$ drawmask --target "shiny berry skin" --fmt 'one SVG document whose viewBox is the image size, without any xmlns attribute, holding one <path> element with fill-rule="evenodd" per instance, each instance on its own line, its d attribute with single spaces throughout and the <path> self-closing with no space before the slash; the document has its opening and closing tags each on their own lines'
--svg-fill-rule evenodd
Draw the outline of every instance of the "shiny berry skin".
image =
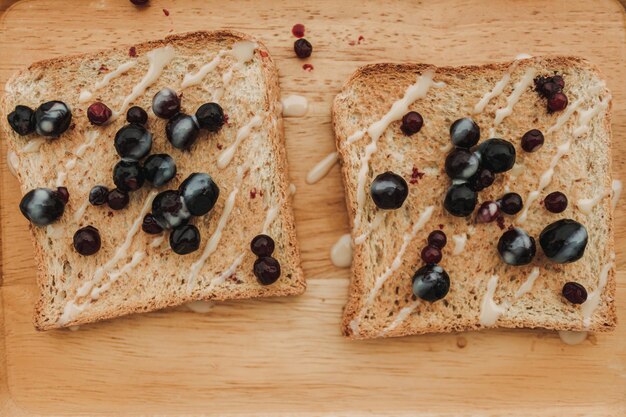
<svg viewBox="0 0 626 417">
<path fill-rule="evenodd" d="M 311 56 L 313 48 L 310 42 L 303 38 L 300 38 L 294 42 L 294 51 L 298 57 L 303 59 Z"/>
<path fill-rule="evenodd" d="M 553 95 L 548 100 L 547 106 L 550 113 L 560 111 L 566 108 L 568 104 L 568 99 L 566 95 L 562 92 L 558 92 Z"/>
<path fill-rule="evenodd" d="M 480 163 L 478 157 L 467 149 L 460 148 L 456 148 L 447 155 L 445 162 L 445 170 L 448 176 L 453 179 L 462 179 L 466 180 L 472 177 L 478 171 Z"/>
<path fill-rule="evenodd" d="M 21 201 L 19 206 L 20 210 L 25 217 L 34 224 L 38 226 L 45 226 L 53 223 L 61 217 L 65 209 L 65 205 L 62 198 L 57 192 L 47 188 L 36 188 L 25 194 Z"/>
<path fill-rule="evenodd" d="M 177 168 L 174 160 L 169 154 L 152 154 L 144 161 L 144 169 L 146 180 L 153 184 L 156 187 L 160 187 L 164 185 L 176 176 Z"/>
<path fill-rule="evenodd" d="M 181 255 L 185 255 L 194 252 L 199 248 L 201 239 L 199 230 L 196 226 L 187 224 L 174 228 L 170 234 L 169 239 L 170 246 L 175 253 Z"/>
<path fill-rule="evenodd" d="M 451 140 L 454 146 L 468 149 L 477 144 L 480 138 L 480 127 L 470 118 L 462 118 L 455 121 L 450 128 L 450 134 Z"/>
<path fill-rule="evenodd" d="M 540 244 L 545 255 L 552 261 L 558 263 L 570 263 L 579 260 L 584 254 L 588 239 L 588 234 L 586 228 L 580 223 L 570 219 L 561 219 L 547 226 L 541 233 L 539 239 Z"/>
<path fill-rule="evenodd" d="M 67 188 L 62 186 L 63 187 L 57 187 L 56 192 L 59 197 L 64 202 L 62 203 L 67 204 L 69 200 L 70 194 L 69 196 L 69 192 Z"/>
<path fill-rule="evenodd" d="M 191 216 L 191 215 L 184 203 L 180 193 L 174 190 L 167 190 L 158 194 L 153 201 L 152 206 L 152 213 L 157 223 L 164 229 L 169 229 L 181 226 L 187 224 Z"/>
<path fill-rule="evenodd" d="M 424 263 L 429 264 L 436 264 L 440 262 L 442 258 L 442 254 L 440 249 L 436 247 L 428 245 L 422 249 L 421 254 L 421 258 Z"/>
<path fill-rule="evenodd" d="M 480 144 L 478 148 L 480 155 L 481 166 L 485 167 L 493 173 L 501 173 L 510 170 L 515 163 L 516 157 L 516 152 L 513 144 L 503 139 L 493 138 L 494 139 L 489 139 Z"/>
<path fill-rule="evenodd" d="M 176 92 L 169 88 L 164 88 L 155 94 L 152 101 L 152 110 L 156 116 L 165 119 L 169 119 L 179 113 L 180 109 L 180 99 Z"/>
<path fill-rule="evenodd" d="M 410 111 L 404 115 L 402 119 L 402 123 L 400 128 L 405 135 L 410 136 L 420 131 L 422 127 L 424 122 L 422 117 L 419 113 L 414 111 Z"/>
<path fill-rule="evenodd" d="M 565 84 L 565 82 L 562 76 L 560 75 L 554 75 L 552 78 L 552 82 L 557 84 L 561 90 L 564 88 Z"/>
<path fill-rule="evenodd" d="M 280 264 L 275 258 L 268 256 L 263 256 L 265 257 L 260 257 L 254 262 L 253 271 L 258 281 L 262 285 L 270 285 L 277 281 L 280 276 L 281 272 Z"/>
<path fill-rule="evenodd" d="M 567 282 L 562 289 L 562 293 L 563 297 L 573 304 L 583 304 L 587 299 L 588 294 L 584 286 L 576 282 Z"/>
<path fill-rule="evenodd" d="M 562 91 L 565 85 L 564 80 L 562 76 L 557 75 L 547 77 L 541 76 L 534 79 L 535 89 L 542 97 L 546 98 L 550 98 L 556 93 Z"/>
<path fill-rule="evenodd" d="M 179 187 L 179 191 L 189 212 L 195 216 L 201 216 L 207 214 L 214 206 L 219 197 L 220 190 L 218 186 L 208 174 L 202 173 L 192 173 Z"/>
<path fill-rule="evenodd" d="M 129 201 L 129 193 L 125 192 L 118 189 L 113 189 L 108 193 L 107 198 L 107 203 L 110 208 L 114 210 L 120 210 L 124 208 L 128 205 Z"/>
<path fill-rule="evenodd" d="M 113 181 L 119 190 L 127 192 L 139 190 L 143 186 L 145 179 L 145 175 L 140 162 L 131 160 L 126 160 L 122 159 L 114 166 L 113 173 Z"/>
<path fill-rule="evenodd" d="M 463 183 L 459 184 L 454 184 L 449 187 L 444 200 L 444 207 L 451 215 L 459 217 L 465 217 L 470 215 L 473 211 L 477 203 L 477 193 L 469 187 L 468 183 Z"/>
<path fill-rule="evenodd" d="M 479 167 L 478 172 L 469 179 L 468 183 L 471 188 L 475 191 L 480 191 L 492 185 L 495 180 L 495 176 L 492 172 L 485 168 Z"/>
<path fill-rule="evenodd" d="M 402 206 L 408 195 L 408 186 L 404 178 L 390 171 L 378 175 L 373 181 L 370 188 L 370 193 L 374 202 L 378 208 L 388 210 L 397 209 Z"/>
<path fill-rule="evenodd" d="M 92 255 L 96 253 L 100 250 L 101 246 L 101 240 L 99 232 L 95 227 L 91 226 L 86 226 L 76 231 L 73 237 L 73 245 L 76 251 L 80 254 L 86 256 Z"/>
<path fill-rule="evenodd" d="M 197 139 L 199 131 L 199 127 L 193 117 L 182 113 L 179 113 L 168 121 L 166 128 L 166 135 L 171 144 L 176 148 L 183 150 L 187 150 L 194 144 Z"/>
<path fill-rule="evenodd" d="M 21 105 L 17 105 L 14 110 L 7 117 L 8 122 L 12 129 L 17 133 L 22 136 L 27 135 L 31 133 L 35 130 L 35 124 L 34 111 L 30 108 L 26 106 Z"/>
<path fill-rule="evenodd" d="M 443 249 L 446 246 L 447 242 L 447 238 L 444 232 L 440 230 L 435 230 L 430 233 L 427 239 L 429 245 L 439 249 Z"/>
<path fill-rule="evenodd" d="M 126 115 L 126 119 L 128 123 L 142 125 L 142 126 L 146 124 L 148 120 L 148 115 L 146 111 L 142 108 L 138 106 L 131 106 L 127 111 Z"/>
<path fill-rule="evenodd" d="M 218 103 L 209 102 L 201 105 L 196 111 L 195 116 L 198 124 L 200 128 L 205 129 L 211 132 L 218 132 L 224 124 L 226 119 L 222 108 Z"/>
<path fill-rule="evenodd" d="M 426 301 L 434 302 L 443 298 L 447 295 L 450 287 L 450 279 L 446 271 L 441 266 L 429 264 L 422 267 L 416 271 L 412 279 L 413 281 L 412 289 L 415 296 Z"/>
<path fill-rule="evenodd" d="M 525 133 L 522 137 L 521 141 L 521 145 L 522 149 L 526 152 L 535 152 L 543 146 L 544 142 L 544 136 L 540 130 L 536 129 L 532 129 Z"/>
<path fill-rule="evenodd" d="M 158 224 L 154 216 L 150 213 L 145 215 L 142 224 L 142 229 L 145 233 L 150 234 L 157 234 L 162 233 L 164 229 Z"/>
<path fill-rule="evenodd" d="M 502 212 L 506 214 L 512 215 L 516 214 L 522 210 L 523 206 L 523 201 L 521 196 L 517 193 L 506 193 L 498 202 L 499 205 Z"/>
<path fill-rule="evenodd" d="M 568 200 L 565 194 L 559 191 L 555 191 L 547 195 L 544 200 L 544 205 L 547 210 L 553 213 L 561 213 L 567 208 L 568 204 Z"/>
<path fill-rule="evenodd" d="M 89 196 L 89 200 L 90 204 L 97 206 L 105 204 L 107 202 L 108 198 L 109 191 L 107 187 L 100 185 L 98 185 L 93 187 L 90 191 Z"/>
<path fill-rule="evenodd" d="M 494 221 L 498 216 L 500 212 L 500 209 L 497 203 L 493 201 L 486 201 L 481 204 L 477 211 L 476 221 L 480 223 L 488 223 Z"/>
<path fill-rule="evenodd" d="M 68 129 L 71 123 L 72 118 L 72 114 L 68 106 L 64 103 L 60 101 L 49 101 L 39 106 L 35 112 L 34 116 L 35 122 L 35 129 L 38 134 L 42 136 L 53 137 L 58 137 Z"/>
<path fill-rule="evenodd" d="M 142 126 L 137 124 L 129 124 L 118 130 L 114 139 L 114 146 L 119 156 L 126 159 L 139 160 L 143 158 L 149 154 L 151 150 L 153 141 L 151 133 Z"/>
<path fill-rule="evenodd" d="M 88 107 L 87 112 L 87 116 L 91 124 L 98 126 L 104 125 L 109 120 L 112 115 L 111 109 L 103 103 L 99 102 L 95 102 Z"/>
<path fill-rule="evenodd" d="M 536 247 L 534 238 L 529 236 L 522 228 L 513 228 L 503 233 L 498 242 L 497 248 L 501 258 L 506 264 L 517 266 L 522 265 L 526 265 L 530 263 L 534 257 L 536 252 Z"/>
<path fill-rule="evenodd" d="M 269 235 L 261 234 L 254 237 L 251 242 L 251 250 L 256 256 L 260 257 L 264 257 L 271 256 L 275 248 L 275 242 Z"/>
</svg>

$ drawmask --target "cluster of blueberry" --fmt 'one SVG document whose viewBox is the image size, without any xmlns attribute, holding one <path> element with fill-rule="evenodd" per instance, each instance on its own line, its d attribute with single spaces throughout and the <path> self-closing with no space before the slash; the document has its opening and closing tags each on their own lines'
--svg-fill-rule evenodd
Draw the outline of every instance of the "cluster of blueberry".
<svg viewBox="0 0 626 417">
<path fill-rule="evenodd" d="M 554 75 L 552 76 L 543 76 L 537 77 L 534 81 L 536 91 L 543 97 L 547 99 L 547 109 L 549 113 L 560 111 L 566 108 L 568 102 L 568 98 L 562 91 L 565 85 L 565 81 L 561 75 Z"/>
<path fill-rule="evenodd" d="M 70 127 L 72 116 L 70 109 L 66 104 L 60 101 L 49 101 L 42 104 L 34 111 L 29 107 L 22 105 L 17 105 L 7 118 L 10 125 L 15 132 L 22 136 L 30 134 L 34 132 L 41 136 L 55 138 L 59 136 Z"/>
<path fill-rule="evenodd" d="M 429 234 L 427 241 L 428 245 L 423 248 L 421 252 L 422 261 L 426 264 L 417 270 L 413 276 L 412 281 L 412 288 L 414 295 L 424 300 L 432 302 L 442 299 L 447 295 L 450 287 L 450 279 L 448 274 L 442 267 L 438 265 L 442 258 L 442 250 L 445 246 L 447 242 L 447 238 L 444 232 L 440 230 L 435 230 Z"/>
<path fill-rule="evenodd" d="M 281 273 L 281 269 L 279 261 L 271 256 L 274 251 L 275 245 L 274 241 L 271 237 L 264 234 L 259 234 L 251 242 L 251 251 L 259 258 L 254 262 L 253 271 L 259 283 L 263 285 L 270 285 L 277 281 Z"/>
</svg>

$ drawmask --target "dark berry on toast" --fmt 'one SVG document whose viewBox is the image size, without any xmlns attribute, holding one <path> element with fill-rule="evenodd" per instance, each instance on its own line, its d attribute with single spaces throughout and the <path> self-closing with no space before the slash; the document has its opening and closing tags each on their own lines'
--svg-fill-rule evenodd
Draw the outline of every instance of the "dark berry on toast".
<svg viewBox="0 0 626 417">
<path fill-rule="evenodd" d="M 176 176 L 177 168 L 174 160 L 169 154 L 152 154 L 144 161 L 144 170 L 146 179 L 156 187 L 160 187 L 164 185 Z"/>
<path fill-rule="evenodd" d="M 567 282 L 562 289 L 562 293 L 563 297 L 573 304 L 583 304 L 587 299 L 588 294 L 584 286 L 576 282 Z"/>
<path fill-rule="evenodd" d="M 521 141 L 521 145 L 522 149 L 526 152 L 535 152 L 543 146 L 544 142 L 544 135 L 540 130 L 536 129 L 532 129 L 525 133 L 522 137 Z"/>
<path fill-rule="evenodd" d="M 138 124 L 129 124 L 119 129 L 114 138 L 114 146 L 119 156 L 126 159 L 139 160 L 143 158 L 149 154 L 151 150 L 153 142 L 152 135 L 146 128 Z"/>
<path fill-rule="evenodd" d="M 100 185 L 98 185 L 93 187 L 90 191 L 89 196 L 89 200 L 90 204 L 98 206 L 107 203 L 109 191 L 107 187 Z"/>
<path fill-rule="evenodd" d="M 454 146 L 468 149 L 477 144 L 480 138 L 480 127 L 470 118 L 462 118 L 455 121 L 450 128 L 450 135 L 452 143 Z"/>
<path fill-rule="evenodd" d="M 152 206 L 152 213 L 157 223 L 164 229 L 172 229 L 187 224 L 191 216 L 190 212 L 186 206 L 180 193 L 174 190 L 167 190 L 158 194 L 153 201 Z"/>
<path fill-rule="evenodd" d="M 501 173 L 510 170 L 516 162 L 516 153 L 515 148 L 512 143 L 503 139 L 493 138 L 481 143 L 478 148 L 478 152 L 480 156 L 481 165 L 494 173 Z"/>
<path fill-rule="evenodd" d="M 523 206 L 523 202 L 522 197 L 517 193 L 511 192 L 503 195 L 497 202 L 500 207 L 501 211 L 507 214 L 512 215 L 516 214 L 522 210 Z"/>
<path fill-rule="evenodd" d="M 408 186 L 404 178 L 390 171 L 378 175 L 373 181 L 370 188 L 370 193 L 374 202 L 378 208 L 382 209 L 391 210 L 400 208 L 403 204 L 408 195 Z"/>
<path fill-rule="evenodd" d="M 165 119 L 169 119 L 179 113 L 180 109 L 180 99 L 176 92 L 169 88 L 164 88 L 155 94 L 152 101 L 152 110 L 156 116 Z"/>
<path fill-rule="evenodd" d="M 218 186 L 208 174 L 202 173 L 193 173 L 179 186 L 179 191 L 189 212 L 195 216 L 201 216 L 207 214 L 214 206 L 219 196 L 220 191 Z"/>
<path fill-rule="evenodd" d="M 475 175 L 479 168 L 480 162 L 477 156 L 469 150 L 461 148 L 456 148 L 447 155 L 445 162 L 445 170 L 448 176 L 452 179 L 457 179 L 468 180 L 474 175 Z"/>
<path fill-rule="evenodd" d="M 120 190 L 116 188 L 110 191 L 107 196 L 107 203 L 110 208 L 114 210 L 120 210 L 124 208 L 128 205 L 130 199 L 128 193 L 124 191 Z"/>
<path fill-rule="evenodd" d="M 13 111 L 7 116 L 8 122 L 12 129 L 17 133 L 22 136 L 27 135 L 31 133 L 35 130 L 35 124 L 34 111 L 30 108 L 26 106 L 21 105 L 17 105 Z"/>
<path fill-rule="evenodd" d="M 446 271 L 439 265 L 430 264 L 422 267 L 416 271 L 412 279 L 413 283 L 412 287 L 414 295 L 425 301 L 434 302 L 443 298 L 447 295 L 450 287 L 450 278 Z"/>
<path fill-rule="evenodd" d="M 542 249 L 547 258 L 557 263 L 570 263 L 579 260 L 584 254 L 588 239 L 588 234 L 586 228 L 579 222 L 569 219 L 561 219 L 549 225 L 541 232 L 539 240 Z"/>
<path fill-rule="evenodd" d="M 69 196 L 69 192 L 67 188 L 63 186 L 59 187 L 57 187 L 56 192 L 59 197 L 60 197 L 64 204 L 67 204 L 69 200 L 70 194 Z"/>
<path fill-rule="evenodd" d="M 141 188 L 145 181 L 145 174 L 140 162 L 138 161 L 123 159 L 118 162 L 114 167 L 113 172 L 113 181 L 119 190 L 127 192 L 135 191 Z"/>
<path fill-rule="evenodd" d="M 447 242 L 447 238 L 445 233 L 443 231 L 439 230 L 435 230 L 430 233 L 427 239 L 429 245 L 430 245 L 437 248 L 442 249 L 446 246 Z"/>
<path fill-rule="evenodd" d="M 142 108 L 138 106 L 131 106 L 127 111 L 126 118 L 128 123 L 132 123 L 141 125 L 145 125 L 148 120 L 148 115 L 146 111 Z"/>
<path fill-rule="evenodd" d="M 86 256 L 92 255 L 96 253 L 100 250 L 101 246 L 101 240 L 99 232 L 95 227 L 91 226 L 86 226 L 76 231 L 73 237 L 73 245 L 76 251 L 80 254 Z"/>
<path fill-rule="evenodd" d="M 111 109 L 103 103 L 99 102 L 95 102 L 90 105 L 87 110 L 87 116 L 90 123 L 94 125 L 99 126 L 106 124 L 111 117 L 112 113 Z"/>
<path fill-rule="evenodd" d="M 551 96 L 548 100 L 548 110 L 550 113 L 560 111 L 566 108 L 568 103 L 568 99 L 566 95 L 562 92 L 558 92 Z"/>
<path fill-rule="evenodd" d="M 144 218 L 142 224 L 142 229 L 145 233 L 150 234 L 157 234 L 162 233 L 164 229 L 158 224 L 154 216 L 149 212 Z"/>
<path fill-rule="evenodd" d="M 166 128 L 166 135 L 169 141 L 176 149 L 187 150 L 196 142 L 199 132 L 199 128 L 194 117 L 181 113 L 179 113 L 168 121 Z"/>
<path fill-rule="evenodd" d="M 194 252 L 199 248 L 201 239 L 199 230 L 196 226 L 187 224 L 175 228 L 171 231 L 169 238 L 170 247 L 176 254 L 183 255 Z"/>
<path fill-rule="evenodd" d="M 35 112 L 34 116 L 35 120 L 35 128 L 37 133 L 42 136 L 53 137 L 58 137 L 70 127 L 72 116 L 72 114 L 68 106 L 64 103 L 60 101 L 49 101 L 39 106 Z"/>
<path fill-rule="evenodd" d="M 549 211 L 553 213 L 561 213 L 567 208 L 568 204 L 568 200 L 565 194 L 559 191 L 555 191 L 547 195 L 544 199 L 544 207 Z"/>
<path fill-rule="evenodd" d="M 494 183 L 495 179 L 495 175 L 489 170 L 480 166 L 478 170 L 468 181 L 469 186 L 475 191 L 480 191 L 490 186 Z"/>
<path fill-rule="evenodd" d="M 403 116 L 402 121 L 400 128 L 405 135 L 410 136 L 420 131 L 422 127 L 424 122 L 423 117 L 419 113 L 414 111 L 410 111 Z"/>
<path fill-rule="evenodd" d="M 273 252 L 275 247 L 275 242 L 269 235 L 261 234 L 254 237 L 251 242 L 251 250 L 257 257 L 271 256 Z"/>
<path fill-rule="evenodd" d="M 465 217 L 470 215 L 473 211 L 477 203 L 477 194 L 467 183 L 463 182 L 464 183 L 453 184 L 449 187 L 444 200 L 444 207 L 451 215 L 459 217 Z"/>
<path fill-rule="evenodd" d="M 63 214 L 65 207 L 62 196 L 57 192 L 47 188 L 37 188 L 28 192 L 22 199 L 19 206 L 22 213 L 29 221 L 38 226 L 46 226 L 58 220 Z"/>
<path fill-rule="evenodd" d="M 254 262 L 253 271 L 259 283 L 263 285 L 270 285 L 277 281 L 281 274 L 281 270 L 280 263 L 275 258 L 268 256 L 263 256 L 265 257 L 260 257 Z"/>
<path fill-rule="evenodd" d="M 219 104 L 211 102 L 200 105 L 195 114 L 195 116 L 198 124 L 200 128 L 205 129 L 211 132 L 215 132 L 219 131 L 226 121 L 223 109 Z"/>
<path fill-rule="evenodd" d="M 500 209 L 497 203 L 493 201 L 484 201 L 479 207 L 477 211 L 476 220 L 479 223 L 487 223 L 492 222 L 497 219 L 500 213 Z"/>
<path fill-rule="evenodd" d="M 442 253 L 440 249 L 434 246 L 426 245 L 422 250 L 420 255 L 423 262 L 427 264 L 436 264 L 440 262 L 442 258 Z"/>
<path fill-rule="evenodd" d="M 501 258 L 506 264 L 517 266 L 522 265 L 526 265 L 530 263 L 534 257 L 536 252 L 536 247 L 534 238 L 529 236 L 527 232 L 520 228 L 513 228 L 503 233 L 498 242 L 497 248 Z"/>
<path fill-rule="evenodd" d="M 304 38 L 300 38 L 294 42 L 294 51 L 298 57 L 302 59 L 310 57 L 313 49 L 311 43 L 305 39 Z"/>
</svg>

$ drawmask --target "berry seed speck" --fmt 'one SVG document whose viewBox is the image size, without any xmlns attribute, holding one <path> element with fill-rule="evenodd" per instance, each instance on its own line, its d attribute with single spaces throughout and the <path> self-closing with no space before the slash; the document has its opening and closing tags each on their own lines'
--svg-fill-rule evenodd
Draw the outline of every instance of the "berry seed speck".
<svg viewBox="0 0 626 417">
<path fill-rule="evenodd" d="M 300 38 L 304 37 L 305 31 L 305 27 L 303 24 L 297 23 L 292 28 L 292 33 L 296 38 Z"/>
<path fill-rule="evenodd" d="M 416 184 L 425 174 L 424 172 L 420 172 L 418 168 L 414 167 L 413 167 L 411 175 L 411 179 L 409 181 L 410 184 Z"/>
<path fill-rule="evenodd" d="M 129 52 L 130 53 L 128 53 L 130 57 L 136 57 L 137 55 L 136 49 L 133 45 L 131 48 L 130 46 Z"/>
<path fill-rule="evenodd" d="M 162 10 L 165 16 L 169 16 L 170 14 L 169 10 L 165 8 L 162 9 Z"/>
<path fill-rule="evenodd" d="M 312 64 L 305 64 L 302 66 L 303 70 L 310 72 L 313 71 L 314 67 Z"/>
</svg>

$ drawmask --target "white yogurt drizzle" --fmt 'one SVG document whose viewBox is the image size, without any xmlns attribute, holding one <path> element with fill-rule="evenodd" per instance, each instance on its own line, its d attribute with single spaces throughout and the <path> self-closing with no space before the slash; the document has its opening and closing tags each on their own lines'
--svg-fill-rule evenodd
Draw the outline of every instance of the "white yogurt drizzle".
<svg viewBox="0 0 626 417">
<path fill-rule="evenodd" d="M 150 247 L 153 248 L 158 248 L 164 241 L 166 236 L 162 235 L 157 237 L 150 243 Z"/>
<path fill-rule="evenodd" d="M 281 100 L 282 109 L 282 113 L 283 117 L 302 117 L 307 113 L 308 109 L 308 102 L 306 98 L 302 96 L 298 95 L 289 95 Z"/>
<path fill-rule="evenodd" d="M 219 156 L 217 161 L 217 165 L 219 169 L 224 169 L 229 165 L 233 158 L 237 149 L 243 140 L 250 136 L 252 129 L 260 126 L 263 120 L 260 115 L 255 115 L 248 123 L 238 129 L 234 142 L 221 152 Z"/>
<path fill-rule="evenodd" d="M 483 112 L 486 107 L 491 100 L 499 96 L 503 93 L 504 89 L 508 84 L 511 78 L 511 74 L 518 64 L 518 61 L 514 61 L 510 66 L 507 72 L 503 75 L 502 79 L 498 81 L 495 85 L 492 90 L 484 94 L 480 101 L 476 104 L 473 110 L 473 113 L 476 114 Z M 449 144 L 450 148 L 453 145 Z"/>
<path fill-rule="evenodd" d="M 370 143 L 365 147 L 365 153 L 360 159 L 360 167 L 357 179 L 356 202 L 357 203 L 356 214 L 354 221 L 354 232 L 358 231 L 361 225 L 363 208 L 366 198 L 366 189 L 365 185 L 369 169 L 369 161 L 372 156 L 377 150 L 377 142 L 380 137 L 392 122 L 399 120 L 408 112 L 410 106 L 417 100 L 425 97 L 430 89 L 435 83 L 433 80 L 434 70 L 425 70 L 417 80 L 415 84 L 410 85 L 402 98 L 393 103 L 389 111 L 379 120 L 371 124 L 367 129 L 367 133 L 371 139 Z"/>
<path fill-rule="evenodd" d="M 380 332 L 378 336 L 382 337 L 394 329 L 408 318 L 411 313 L 420 305 L 420 300 L 415 300 L 405 307 L 401 309 L 395 319 L 386 327 Z"/>
<path fill-rule="evenodd" d="M 617 180 L 612 180 L 612 186 L 610 190 L 603 190 L 596 194 L 594 197 L 586 199 L 579 199 L 576 204 L 580 211 L 587 215 L 589 215 L 593 212 L 593 208 L 606 197 L 613 195 L 611 203 L 613 208 L 614 208 L 622 188 L 621 181 Z"/>
<path fill-rule="evenodd" d="M 87 90 L 82 90 L 79 96 L 79 103 L 85 103 L 93 97 L 93 92 L 94 92 L 108 85 L 113 79 L 118 77 L 125 73 L 133 67 L 135 66 L 137 61 L 131 60 L 119 65 L 115 70 L 105 75 L 101 80 L 96 82 L 93 87 L 91 91 Z"/>
<path fill-rule="evenodd" d="M 22 147 L 21 151 L 25 153 L 34 153 L 39 152 L 40 148 L 46 141 L 46 139 L 42 138 L 36 138 L 28 141 L 28 143 L 23 147 Z"/>
<path fill-rule="evenodd" d="M 113 257 L 103 265 L 97 268 L 94 274 L 93 278 L 84 283 L 78 290 L 73 300 L 72 300 L 65 305 L 64 310 L 57 323 L 62 326 L 75 319 L 76 316 L 86 309 L 92 300 L 91 298 L 78 305 L 78 300 L 91 294 L 94 286 L 101 282 L 105 274 L 108 274 L 110 269 L 119 263 L 123 259 L 128 256 L 128 251 L 132 243 L 133 239 L 140 227 L 145 216 L 151 208 L 153 200 L 157 194 L 157 191 L 152 191 L 147 197 L 141 211 L 133 223 L 128 231 L 124 241 L 120 247 L 118 247 Z"/>
<path fill-rule="evenodd" d="M 494 299 L 494 294 L 497 287 L 498 277 L 497 275 L 493 275 L 489 280 L 487 284 L 487 291 L 483 298 L 481 305 L 481 309 L 479 319 L 480 324 L 484 326 L 493 326 L 502 314 L 503 314 L 512 306 L 513 302 L 532 290 L 532 288 L 539 274 L 539 268 L 534 267 L 524 282 L 518 289 L 514 295 L 512 301 L 503 301 L 501 304 L 497 304 Z"/>
<path fill-rule="evenodd" d="M 78 223 L 81 219 L 89 205 L 89 201 L 85 201 L 76 211 L 74 214 L 73 218 L 74 222 Z"/>
<path fill-rule="evenodd" d="M 341 268 L 345 268 L 349 267 L 352 263 L 353 253 L 352 242 L 350 234 L 344 234 L 338 239 L 331 249 L 330 254 L 330 258 L 333 264 L 337 267 Z"/>
<path fill-rule="evenodd" d="M 132 102 L 145 93 L 146 89 L 152 85 L 160 76 L 164 69 L 174 58 L 175 54 L 175 49 L 170 45 L 152 50 L 146 54 L 149 62 L 149 67 L 147 72 L 137 85 L 135 85 L 129 95 L 125 97 L 118 111 L 114 112 L 110 120 L 112 121 L 124 113 Z"/>
<path fill-rule="evenodd" d="M 338 162 L 338 152 L 332 152 L 319 162 L 307 173 L 306 180 L 307 184 L 315 184 L 327 175 L 335 164 Z"/>
<path fill-rule="evenodd" d="M 356 132 L 349 136 L 346 140 L 346 144 L 349 145 L 363 138 L 367 132 L 367 129 L 363 129 Z"/>
<path fill-rule="evenodd" d="M 65 171 L 59 171 L 57 175 L 56 183 L 56 187 L 63 186 L 67 177 L 67 172 L 75 167 L 77 162 L 78 157 L 83 157 L 88 148 L 93 147 L 99 135 L 99 132 L 95 130 L 89 130 L 85 135 L 86 139 L 83 144 L 78 147 L 74 153 L 74 157 L 66 161 L 65 166 Z"/>
<path fill-rule="evenodd" d="M 204 65 L 194 74 L 185 74 L 181 86 L 182 89 L 200 84 L 207 74 L 215 70 L 222 60 L 225 55 L 232 55 L 237 61 L 236 68 L 242 68 L 244 63 L 252 59 L 255 50 L 258 46 L 255 42 L 247 41 L 238 41 L 240 42 L 235 42 L 230 50 L 220 50 L 212 60 Z M 230 73 L 227 77 L 228 71 L 223 77 L 224 86 L 230 82 L 232 78 L 232 68 Z"/>
<path fill-rule="evenodd" d="M 521 96 L 533 82 L 536 73 L 536 69 L 531 67 L 527 69 L 521 80 L 516 84 L 514 89 L 510 96 L 507 99 L 507 105 L 503 108 L 496 110 L 495 115 L 495 125 L 499 125 L 505 118 L 512 114 L 513 108 L 519 100 Z"/>
<path fill-rule="evenodd" d="M 245 256 L 245 252 L 241 252 L 229 267 L 219 275 L 212 279 L 208 288 L 209 291 L 225 282 L 226 279 L 235 273 L 236 269 L 241 265 Z"/>
<path fill-rule="evenodd" d="M 17 177 L 17 172 L 19 165 L 19 159 L 17 155 L 14 151 L 8 150 L 7 153 L 7 165 L 8 169 L 12 176 Z"/>
<path fill-rule="evenodd" d="M 363 244 L 373 231 L 374 231 L 383 223 L 387 216 L 389 212 L 384 210 L 378 210 L 373 220 L 369 226 L 366 231 L 365 231 L 360 235 L 355 238 L 355 245 L 359 245 Z"/>
<path fill-rule="evenodd" d="M 587 339 L 588 333 L 585 331 L 573 331 L 559 330 L 558 334 L 562 342 L 568 345 L 577 345 L 583 342 Z"/>
<path fill-rule="evenodd" d="M 90 294 L 92 300 L 96 300 L 99 298 L 100 294 L 110 289 L 111 285 L 119 279 L 119 277 L 130 272 L 133 269 L 145 258 L 146 254 L 143 250 L 134 252 L 130 262 L 126 263 L 122 268 L 117 271 L 113 271 L 108 274 L 108 280 L 104 282 L 101 286 L 93 288 Z"/>
<path fill-rule="evenodd" d="M 63 235 L 64 229 L 61 225 L 55 224 L 51 224 L 46 227 L 46 234 L 51 238 L 56 239 L 60 239 Z"/>
<path fill-rule="evenodd" d="M 208 301 L 199 300 L 197 301 L 193 301 L 186 304 L 186 307 L 194 313 L 205 314 L 211 311 L 214 307 L 215 303 Z"/>
<path fill-rule="evenodd" d="M 557 119 L 554 125 L 548 128 L 546 132 L 548 135 L 560 129 L 567 122 L 582 103 L 584 98 L 580 97 L 573 102 L 569 104 L 565 110 Z"/>
<path fill-rule="evenodd" d="M 463 253 L 467 240 L 467 234 L 463 234 L 454 235 L 453 234 L 452 239 L 454 243 L 454 248 L 452 254 L 453 256 L 457 256 Z"/>
<path fill-rule="evenodd" d="M 403 242 L 391 265 L 386 269 L 384 273 L 376 278 L 373 287 L 370 291 L 364 305 L 356 316 L 350 323 L 350 327 L 354 334 L 358 334 L 360 322 L 368 307 L 373 303 L 378 292 L 382 287 L 386 281 L 395 271 L 401 267 L 403 259 L 402 259 L 409 245 L 416 235 L 427 223 L 430 219 L 434 210 L 434 206 L 427 206 L 422 212 L 418 220 L 412 227 L 410 231 L 404 234 L 403 238 Z"/>
<path fill-rule="evenodd" d="M 610 261 L 603 265 L 598 282 L 597 287 L 593 292 L 589 293 L 587 300 L 581 305 L 581 309 L 583 316 L 583 324 L 585 329 L 589 328 L 591 323 L 591 319 L 595 311 L 598 307 L 600 303 L 602 293 L 607 283 L 609 273 L 614 264 L 615 254 L 611 252 Z"/>
</svg>

